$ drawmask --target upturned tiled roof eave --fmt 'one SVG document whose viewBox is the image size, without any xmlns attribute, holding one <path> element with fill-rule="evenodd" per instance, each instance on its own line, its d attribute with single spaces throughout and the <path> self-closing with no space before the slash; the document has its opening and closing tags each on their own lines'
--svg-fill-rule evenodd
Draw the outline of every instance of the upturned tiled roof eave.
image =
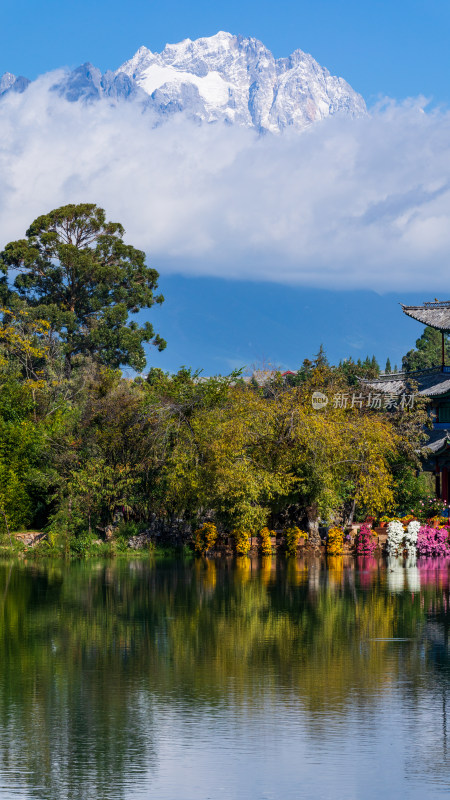
<svg viewBox="0 0 450 800">
<path fill-rule="evenodd" d="M 417 321 L 434 328 L 443 332 L 450 332 L 450 301 L 429 303 L 420 306 L 408 306 L 400 304 L 404 313 Z"/>
</svg>

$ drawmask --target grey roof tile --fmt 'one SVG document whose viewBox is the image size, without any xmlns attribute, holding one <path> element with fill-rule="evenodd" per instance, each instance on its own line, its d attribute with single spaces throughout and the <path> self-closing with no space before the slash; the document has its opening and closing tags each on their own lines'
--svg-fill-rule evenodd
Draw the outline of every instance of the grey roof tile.
<svg viewBox="0 0 450 800">
<path fill-rule="evenodd" d="M 422 306 L 406 306 L 401 303 L 404 313 L 422 323 L 445 332 L 450 332 L 450 301 L 437 301 L 433 303 L 426 303 Z"/>
<path fill-rule="evenodd" d="M 444 373 L 438 368 L 423 370 L 409 373 L 403 372 L 385 375 L 378 378 L 369 380 L 365 379 L 360 379 L 362 384 L 370 387 L 379 392 L 396 394 L 400 394 L 408 390 L 408 386 L 412 382 L 417 384 L 417 393 L 426 397 L 433 397 L 443 395 L 450 391 L 450 373 Z"/>
<path fill-rule="evenodd" d="M 430 431 L 429 438 L 426 447 L 434 453 L 436 453 L 445 448 L 447 444 L 450 444 L 450 429 L 435 429 Z"/>
</svg>

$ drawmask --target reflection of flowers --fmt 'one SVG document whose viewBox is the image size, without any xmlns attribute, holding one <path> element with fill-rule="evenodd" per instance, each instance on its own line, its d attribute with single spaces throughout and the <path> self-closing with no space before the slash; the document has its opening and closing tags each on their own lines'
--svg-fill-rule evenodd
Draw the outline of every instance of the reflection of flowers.
<svg viewBox="0 0 450 800">
<path fill-rule="evenodd" d="M 378 562 L 374 556 L 358 556 L 356 561 L 359 574 L 359 581 L 362 588 L 369 588 L 377 577 L 378 569 Z"/>
<path fill-rule="evenodd" d="M 403 560 L 397 557 L 390 556 L 388 559 L 387 568 L 387 575 L 388 589 L 392 592 L 402 592 L 404 588 L 405 575 L 405 571 L 403 567 Z"/>
<path fill-rule="evenodd" d="M 417 566 L 417 558 L 415 548 L 408 551 L 408 554 L 405 566 L 406 577 L 408 588 L 410 592 L 419 592 L 421 586 L 419 570 Z"/>
<path fill-rule="evenodd" d="M 430 559 L 420 559 L 418 563 L 420 578 L 422 586 L 433 586 L 438 585 L 444 589 L 447 589 L 449 581 L 449 574 L 450 560 L 448 554 L 447 556 Z"/>
</svg>

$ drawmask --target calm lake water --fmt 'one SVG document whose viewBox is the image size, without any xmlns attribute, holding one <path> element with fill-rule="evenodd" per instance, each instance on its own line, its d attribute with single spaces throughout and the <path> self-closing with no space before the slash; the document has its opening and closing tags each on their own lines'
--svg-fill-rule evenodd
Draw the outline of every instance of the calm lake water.
<svg viewBox="0 0 450 800">
<path fill-rule="evenodd" d="M 151 798 L 166 800 L 325 798 L 335 800 L 445 797 L 450 793 L 450 740 L 449 561 L 430 560 L 422 564 L 338 558 L 311 562 L 275 560 L 229 562 L 137 561 L 59 565 L 0 564 L 0 799 L 18 798 L 104 800 Z"/>
</svg>

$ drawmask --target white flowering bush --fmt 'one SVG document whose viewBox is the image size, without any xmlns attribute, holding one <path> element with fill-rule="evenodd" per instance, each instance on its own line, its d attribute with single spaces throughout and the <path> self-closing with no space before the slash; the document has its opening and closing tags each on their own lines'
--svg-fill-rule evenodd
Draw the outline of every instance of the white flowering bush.
<svg viewBox="0 0 450 800">
<path fill-rule="evenodd" d="M 408 550 L 415 550 L 417 543 L 418 535 L 421 525 L 420 521 L 413 520 L 409 522 L 405 535 L 405 545 Z"/>
<path fill-rule="evenodd" d="M 390 555 L 395 555 L 403 550 L 403 545 L 405 533 L 402 523 L 398 520 L 391 520 L 387 526 L 387 553 Z"/>
</svg>

